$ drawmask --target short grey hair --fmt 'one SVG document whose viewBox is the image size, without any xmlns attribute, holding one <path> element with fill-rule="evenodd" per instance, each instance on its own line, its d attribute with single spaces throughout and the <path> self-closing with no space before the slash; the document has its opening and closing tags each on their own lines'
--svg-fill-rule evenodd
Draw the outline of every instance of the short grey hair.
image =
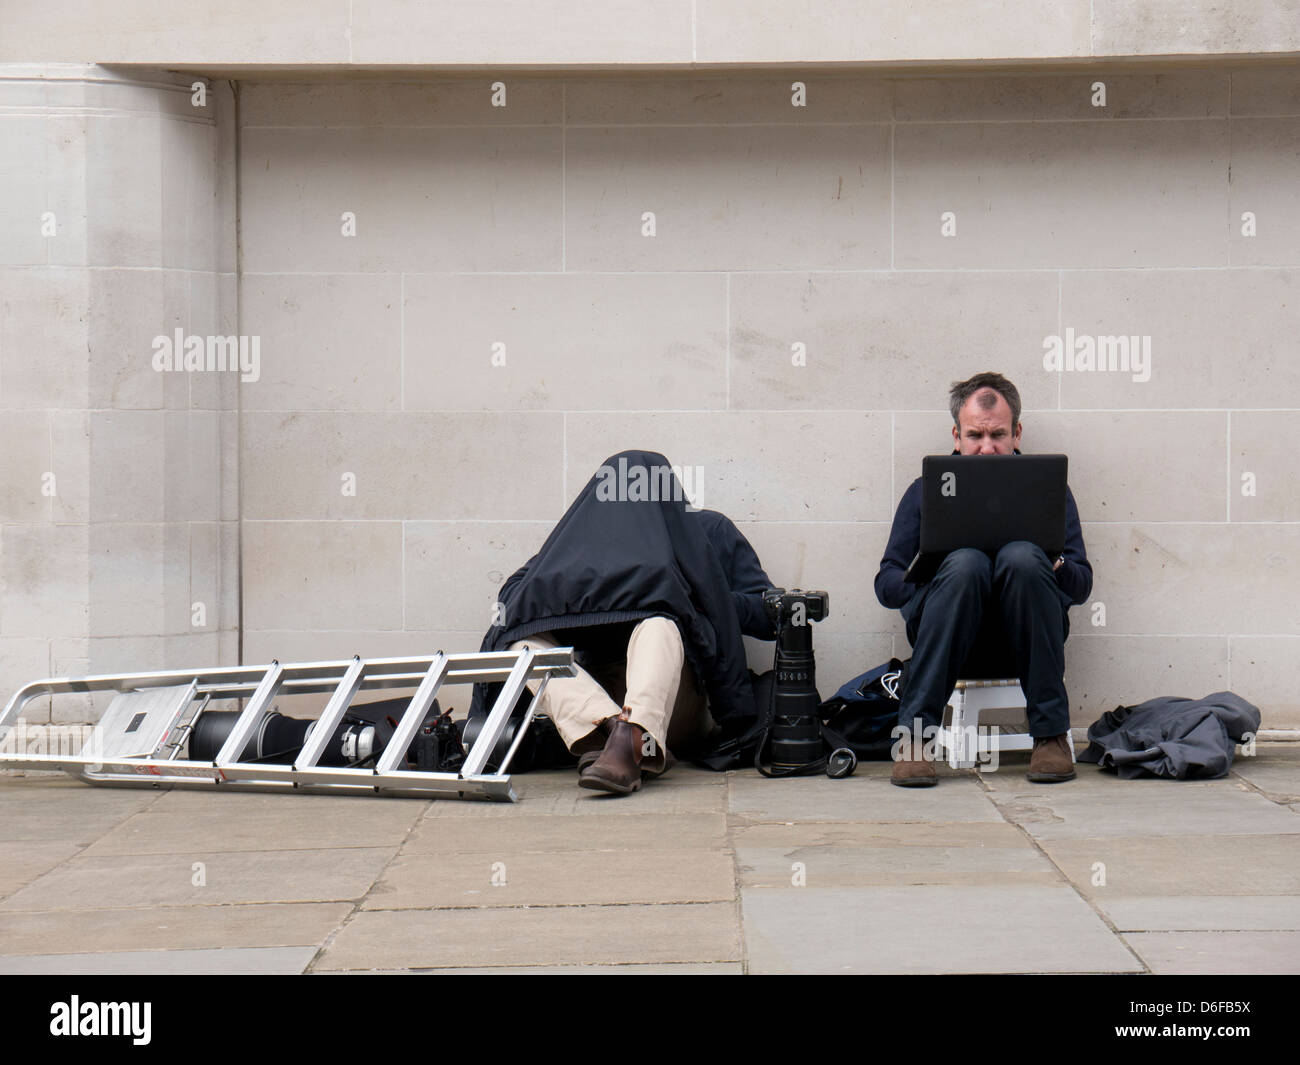
<svg viewBox="0 0 1300 1065">
<path fill-rule="evenodd" d="M 983 389 L 991 389 L 1003 397 L 1011 408 L 1012 418 L 1012 431 L 1019 424 L 1022 407 L 1019 394 L 1014 384 L 1001 374 L 993 372 L 981 372 L 964 381 L 953 382 L 950 392 L 950 410 L 955 424 L 960 430 L 959 412 L 971 396 Z M 988 409 L 996 404 L 991 398 L 987 396 L 988 402 L 980 404 Z"/>
</svg>

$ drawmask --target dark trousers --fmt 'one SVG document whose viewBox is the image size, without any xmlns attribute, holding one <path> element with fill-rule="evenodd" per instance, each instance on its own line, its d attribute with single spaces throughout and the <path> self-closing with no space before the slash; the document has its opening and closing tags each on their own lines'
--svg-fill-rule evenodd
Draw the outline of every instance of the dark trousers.
<svg viewBox="0 0 1300 1065">
<path fill-rule="evenodd" d="M 1034 738 L 1060 735 L 1069 729 L 1069 704 L 1063 680 L 1065 639 L 1068 634 L 1069 597 L 1057 585 L 1051 563 L 1040 547 L 1022 540 L 1005 545 L 994 559 L 976 549 L 962 549 L 949 553 L 930 582 L 920 587 L 902 610 L 913 652 L 899 711 L 899 725 L 911 729 L 916 718 L 922 727 L 937 726 L 958 678 L 1019 676 L 1026 698 L 1029 729 Z"/>
</svg>

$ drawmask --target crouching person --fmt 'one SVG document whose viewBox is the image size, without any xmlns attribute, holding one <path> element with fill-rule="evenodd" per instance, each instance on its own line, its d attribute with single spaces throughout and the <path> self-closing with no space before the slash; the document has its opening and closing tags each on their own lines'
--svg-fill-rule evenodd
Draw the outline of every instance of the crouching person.
<svg viewBox="0 0 1300 1065">
<path fill-rule="evenodd" d="M 583 489 L 535 556 L 505 582 L 499 594 L 496 621 L 484 638 L 482 651 L 574 646 L 577 676 L 550 678 L 536 709 L 550 718 L 568 750 L 578 758 L 580 787 L 621 795 L 639 791 L 643 781 L 662 775 L 676 762 L 673 754 L 698 755 L 721 733 L 738 734 L 757 717 L 741 634 L 771 641 L 776 637 L 762 604 L 762 592 L 771 585 L 751 545 L 725 515 L 691 507 L 666 457 L 653 452 L 627 451 L 609 457 Z M 477 686 L 470 716 L 487 713 L 490 686 Z"/>
</svg>

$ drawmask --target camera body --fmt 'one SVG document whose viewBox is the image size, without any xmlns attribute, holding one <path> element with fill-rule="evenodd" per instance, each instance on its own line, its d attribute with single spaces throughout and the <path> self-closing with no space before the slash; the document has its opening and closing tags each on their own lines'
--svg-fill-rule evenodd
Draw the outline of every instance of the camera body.
<svg viewBox="0 0 1300 1065">
<path fill-rule="evenodd" d="M 825 619 L 829 610 L 829 597 L 826 591 L 806 591 L 798 589 L 768 588 L 763 594 L 763 604 L 768 616 L 778 631 L 786 624 L 801 625 L 807 622 L 818 622 Z"/>
</svg>

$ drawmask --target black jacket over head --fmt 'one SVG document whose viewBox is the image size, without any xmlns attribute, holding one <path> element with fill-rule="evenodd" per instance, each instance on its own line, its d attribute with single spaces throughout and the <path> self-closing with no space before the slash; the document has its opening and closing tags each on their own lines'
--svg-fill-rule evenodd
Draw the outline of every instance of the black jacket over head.
<svg viewBox="0 0 1300 1065">
<path fill-rule="evenodd" d="M 775 637 L 761 605 L 761 593 L 770 583 L 752 547 L 725 515 L 690 508 L 666 457 L 657 453 L 629 449 L 607 459 L 558 522 L 536 555 L 504 582 L 498 596 L 498 623 L 489 628 L 480 647 L 483 652 L 506 650 L 515 641 L 540 632 L 629 622 L 652 616 L 667 616 L 678 625 L 687 659 L 708 697 L 711 714 L 731 735 L 750 726 L 757 716 L 741 633 L 769 640 Z M 470 716 L 488 713 L 500 685 L 475 685 Z"/>
</svg>

